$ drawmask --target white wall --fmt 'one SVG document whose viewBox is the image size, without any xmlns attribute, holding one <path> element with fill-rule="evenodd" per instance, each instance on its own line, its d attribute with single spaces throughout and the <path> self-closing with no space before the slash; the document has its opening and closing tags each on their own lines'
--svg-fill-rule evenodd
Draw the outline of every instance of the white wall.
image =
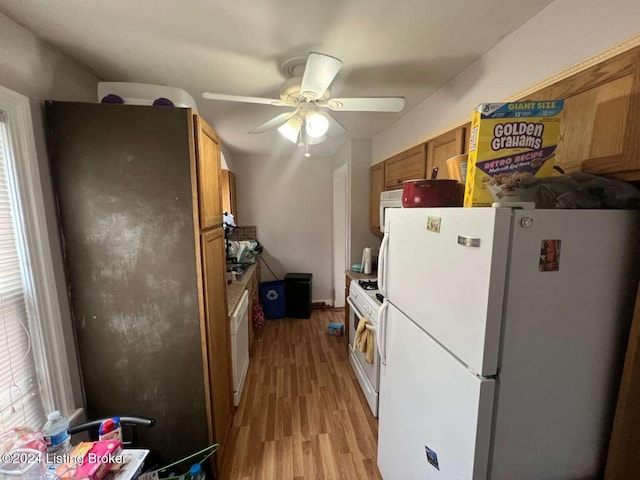
<svg viewBox="0 0 640 480">
<path fill-rule="evenodd" d="M 499 101 L 511 96 L 544 79 L 584 60 L 631 36 L 640 32 L 640 0 L 556 0 L 527 23 L 506 37 L 495 47 L 386 130 L 373 139 L 372 163 L 376 163 L 411 146 L 420 143 L 437 132 L 470 117 L 472 109 L 480 103 Z"/>
<path fill-rule="evenodd" d="M 368 139 L 352 140 L 350 166 L 351 208 L 351 264 L 361 262 L 362 256 L 362 250 L 366 247 L 372 247 L 372 255 L 376 256 L 381 240 L 370 232 L 370 199 L 369 195 L 370 183 L 370 171 L 372 142 Z"/>
<path fill-rule="evenodd" d="M 257 225 L 258 238 L 264 247 L 264 257 L 279 279 L 283 279 L 286 273 L 313 273 L 312 300 L 329 302 L 333 299 L 332 270 L 332 205 L 333 159 L 318 157 L 304 158 L 302 148 L 293 155 L 253 156 L 235 155 L 233 161 L 233 170 L 236 175 L 238 210 L 243 225 Z M 264 264 L 261 269 L 261 281 L 275 280 Z"/>
<path fill-rule="evenodd" d="M 44 133 L 43 100 L 54 100 L 96 101 L 98 78 L 45 43 L 1 13 L 0 14 L 0 85 L 29 97 L 44 200 L 45 206 L 47 226 L 54 265 L 59 302 L 61 307 L 67 342 L 67 351 L 75 355 L 74 335 L 71 323 L 60 244 L 57 231 L 55 206 L 48 166 L 46 143 Z M 73 357 L 70 362 L 76 404 L 83 404 L 77 361 Z"/>
<path fill-rule="evenodd" d="M 348 165 L 349 172 L 350 214 L 350 259 L 348 259 L 348 268 L 355 263 L 360 263 L 362 258 L 362 252 L 365 247 L 372 247 L 372 251 L 375 256 L 380 244 L 380 239 L 371 233 L 369 227 L 369 212 L 370 204 L 369 197 L 371 153 L 371 139 L 355 139 L 347 142 L 337 153 L 333 161 L 334 170 L 344 164 Z"/>
</svg>

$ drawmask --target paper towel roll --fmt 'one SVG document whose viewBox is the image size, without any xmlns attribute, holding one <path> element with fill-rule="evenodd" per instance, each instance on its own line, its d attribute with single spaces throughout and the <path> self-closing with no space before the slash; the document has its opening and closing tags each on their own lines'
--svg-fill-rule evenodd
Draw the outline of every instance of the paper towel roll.
<svg viewBox="0 0 640 480">
<path fill-rule="evenodd" d="M 371 248 L 370 247 L 366 247 L 363 251 L 363 273 L 366 274 L 371 274 L 372 270 L 371 252 Z"/>
</svg>

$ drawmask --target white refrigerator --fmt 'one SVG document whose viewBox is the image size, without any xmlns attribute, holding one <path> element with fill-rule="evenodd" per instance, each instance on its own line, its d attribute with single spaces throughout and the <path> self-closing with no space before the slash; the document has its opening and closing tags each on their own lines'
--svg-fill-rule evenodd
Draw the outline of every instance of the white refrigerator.
<svg viewBox="0 0 640 480">
<path fill-rule="evenodd" d="M 527 210 L 507 208 L 389 209 L 380 255 L 378 281 L 385 299 L 379 320 L 379 348 L 381 359 L 378 454 L 378 466 L 385 480 L 441 479 L 452 480 L 557 480 L 598 478 L 602 474 L 638 276 L 637 242 L 640 220 L 638 212 L 603 210 Z"/>
</svg>

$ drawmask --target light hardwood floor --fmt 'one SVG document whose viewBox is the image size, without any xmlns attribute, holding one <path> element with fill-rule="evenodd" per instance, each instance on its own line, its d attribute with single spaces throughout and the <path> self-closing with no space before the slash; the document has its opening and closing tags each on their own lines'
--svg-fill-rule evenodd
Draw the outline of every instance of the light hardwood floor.
<svg viewBox="0 0 640 480">
<path fill-rule="evenodd" d="M 220 478 L 227 480 L 266 479 L 270 480 L 305 479 L 343 479 L 348 480 L 381 478 L 376 465 L 377 441 L 377 421 L 373 417 L 349 364 L 345 339 L 327 335 L 327 325 L 331 322 L 343 322 L 343 311 L 313 310 L 311 319 L 289 319 L 267 320 L 264 329 L 256 336 L 242 399 L 235 415 Z"/>
</svg>

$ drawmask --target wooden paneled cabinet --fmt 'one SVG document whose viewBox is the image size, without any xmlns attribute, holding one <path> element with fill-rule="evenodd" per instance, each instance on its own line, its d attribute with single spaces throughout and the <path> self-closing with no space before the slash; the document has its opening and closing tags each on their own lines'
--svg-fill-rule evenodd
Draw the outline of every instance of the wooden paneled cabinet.
<svg viewBox="0 0 640 480">
<path fill-rule="evenodd" d="M 386 190 L 401 188 L 404 181 L 412 179 L 421 179 L 425 178 L 426 168 L 426 144 L 421 144 L 396 155 L 385 161 L 384 176 L 384 186 Z"/>
<path fill-rule="evenodd" d="M 240 225 L 238 220 L 236 194 L 236 183 L 235 174 L 229 170 L 223 169 L 221 172 L 221 183 L 222 205 L 222 211 L 233 214 L 236 225 Z"/>
<path fill-rule="evenodd" d="M 628 180 L 640 180 L 640 48 L 635 48 L 543 89 L 528 97 L 537 100 L 565 99 L 565 104 L 561 124 L 561 130 L 557 153 L 557 162 L 566 172 L 583 171 L 612 176 Z"/>
<path fill-rule="evenodd" d="M 252 347 L 255 334 L 253 328 L 252 315 L 254 303 L 258 301 L 260 277 L 260 263 L 258 259 L 251 279 L 247 283 L 247 287 L 249 299 L 249 327 L 248 331 L 249 339 L 249 352 L 251 356 Z"/>
<path fill-rule="evenodd" d="M 222 209 L 220 187 L 221 183 L 220 166 L 220 141 L 214 130 L 196 114 L 194 118 L 197 161 L 197 175 L 200 218 L 200 225 L 202 229 L 212 228 L 222 224 Z"/>
<path fill-rule="evenodd" d="M 380 195 L 384 190 L 384 183 L 385 163 L 384 162 L 371 166 L 370 173 L 370 231 L 376 235 L 380 235 L 380 216 L 379 212 L 380 202 Z"/>
<path fill-rule="evenodd" d="M 223 228 L 219 227 L 214 229 L 205 231 L 201 234 L 204 289 L 204 300 L 205 314 L 207 319 L 206 338 L 209 367 L 208 371 L 212 400 L 212 414 L 216 441 L 221 444 L 218 459 L 226 453 L 225 448 L 227 435 L 231 427 L 234 408 L 233 398 L 230 333 L 230 324 L 228 320 L 226 296 L 226 274 L 225 241 Z M 225 276 L 219 273 L 225 271 Z"/>
<path fill-rule="evenodd" d="M 442 179 L 449 179 L 446 162 L 451 157 L 464 153 L 465 147 L 465 127 L 460 127 L 456 129 L 434 138 L 428 141 L 427 146 L 427 159 L 426 170 L 427 176 L 431 177 L 431 173 L 435 167 L 439 168 L 437 178 Z"/>
<path fill-rule="evenodd" d="M 398 154 L 386 160 L 371 167 L 370 172 L 370 229 L 373 234 L 380 236 L 379 214 L 380 200 L 380 195 L 383 191 L 390 190 L 401 189 L 404 181 L 414 179 L 425 178 L 427 160 L 426 153 L 426 144 L 421 144 Z"/>
<path fill-rule="evenodd" d="M 349 293 L 350 284 L 352 280 L 350 276 L 346 274 L 345 287 L 345 301 L 344 316 L 345 314 L 344 321 L 344 332 L 343 334 L 345 337 L 347 349 L 349 351 L 350 314 L 350 306 L 347 300 Z"/>
</svg>

